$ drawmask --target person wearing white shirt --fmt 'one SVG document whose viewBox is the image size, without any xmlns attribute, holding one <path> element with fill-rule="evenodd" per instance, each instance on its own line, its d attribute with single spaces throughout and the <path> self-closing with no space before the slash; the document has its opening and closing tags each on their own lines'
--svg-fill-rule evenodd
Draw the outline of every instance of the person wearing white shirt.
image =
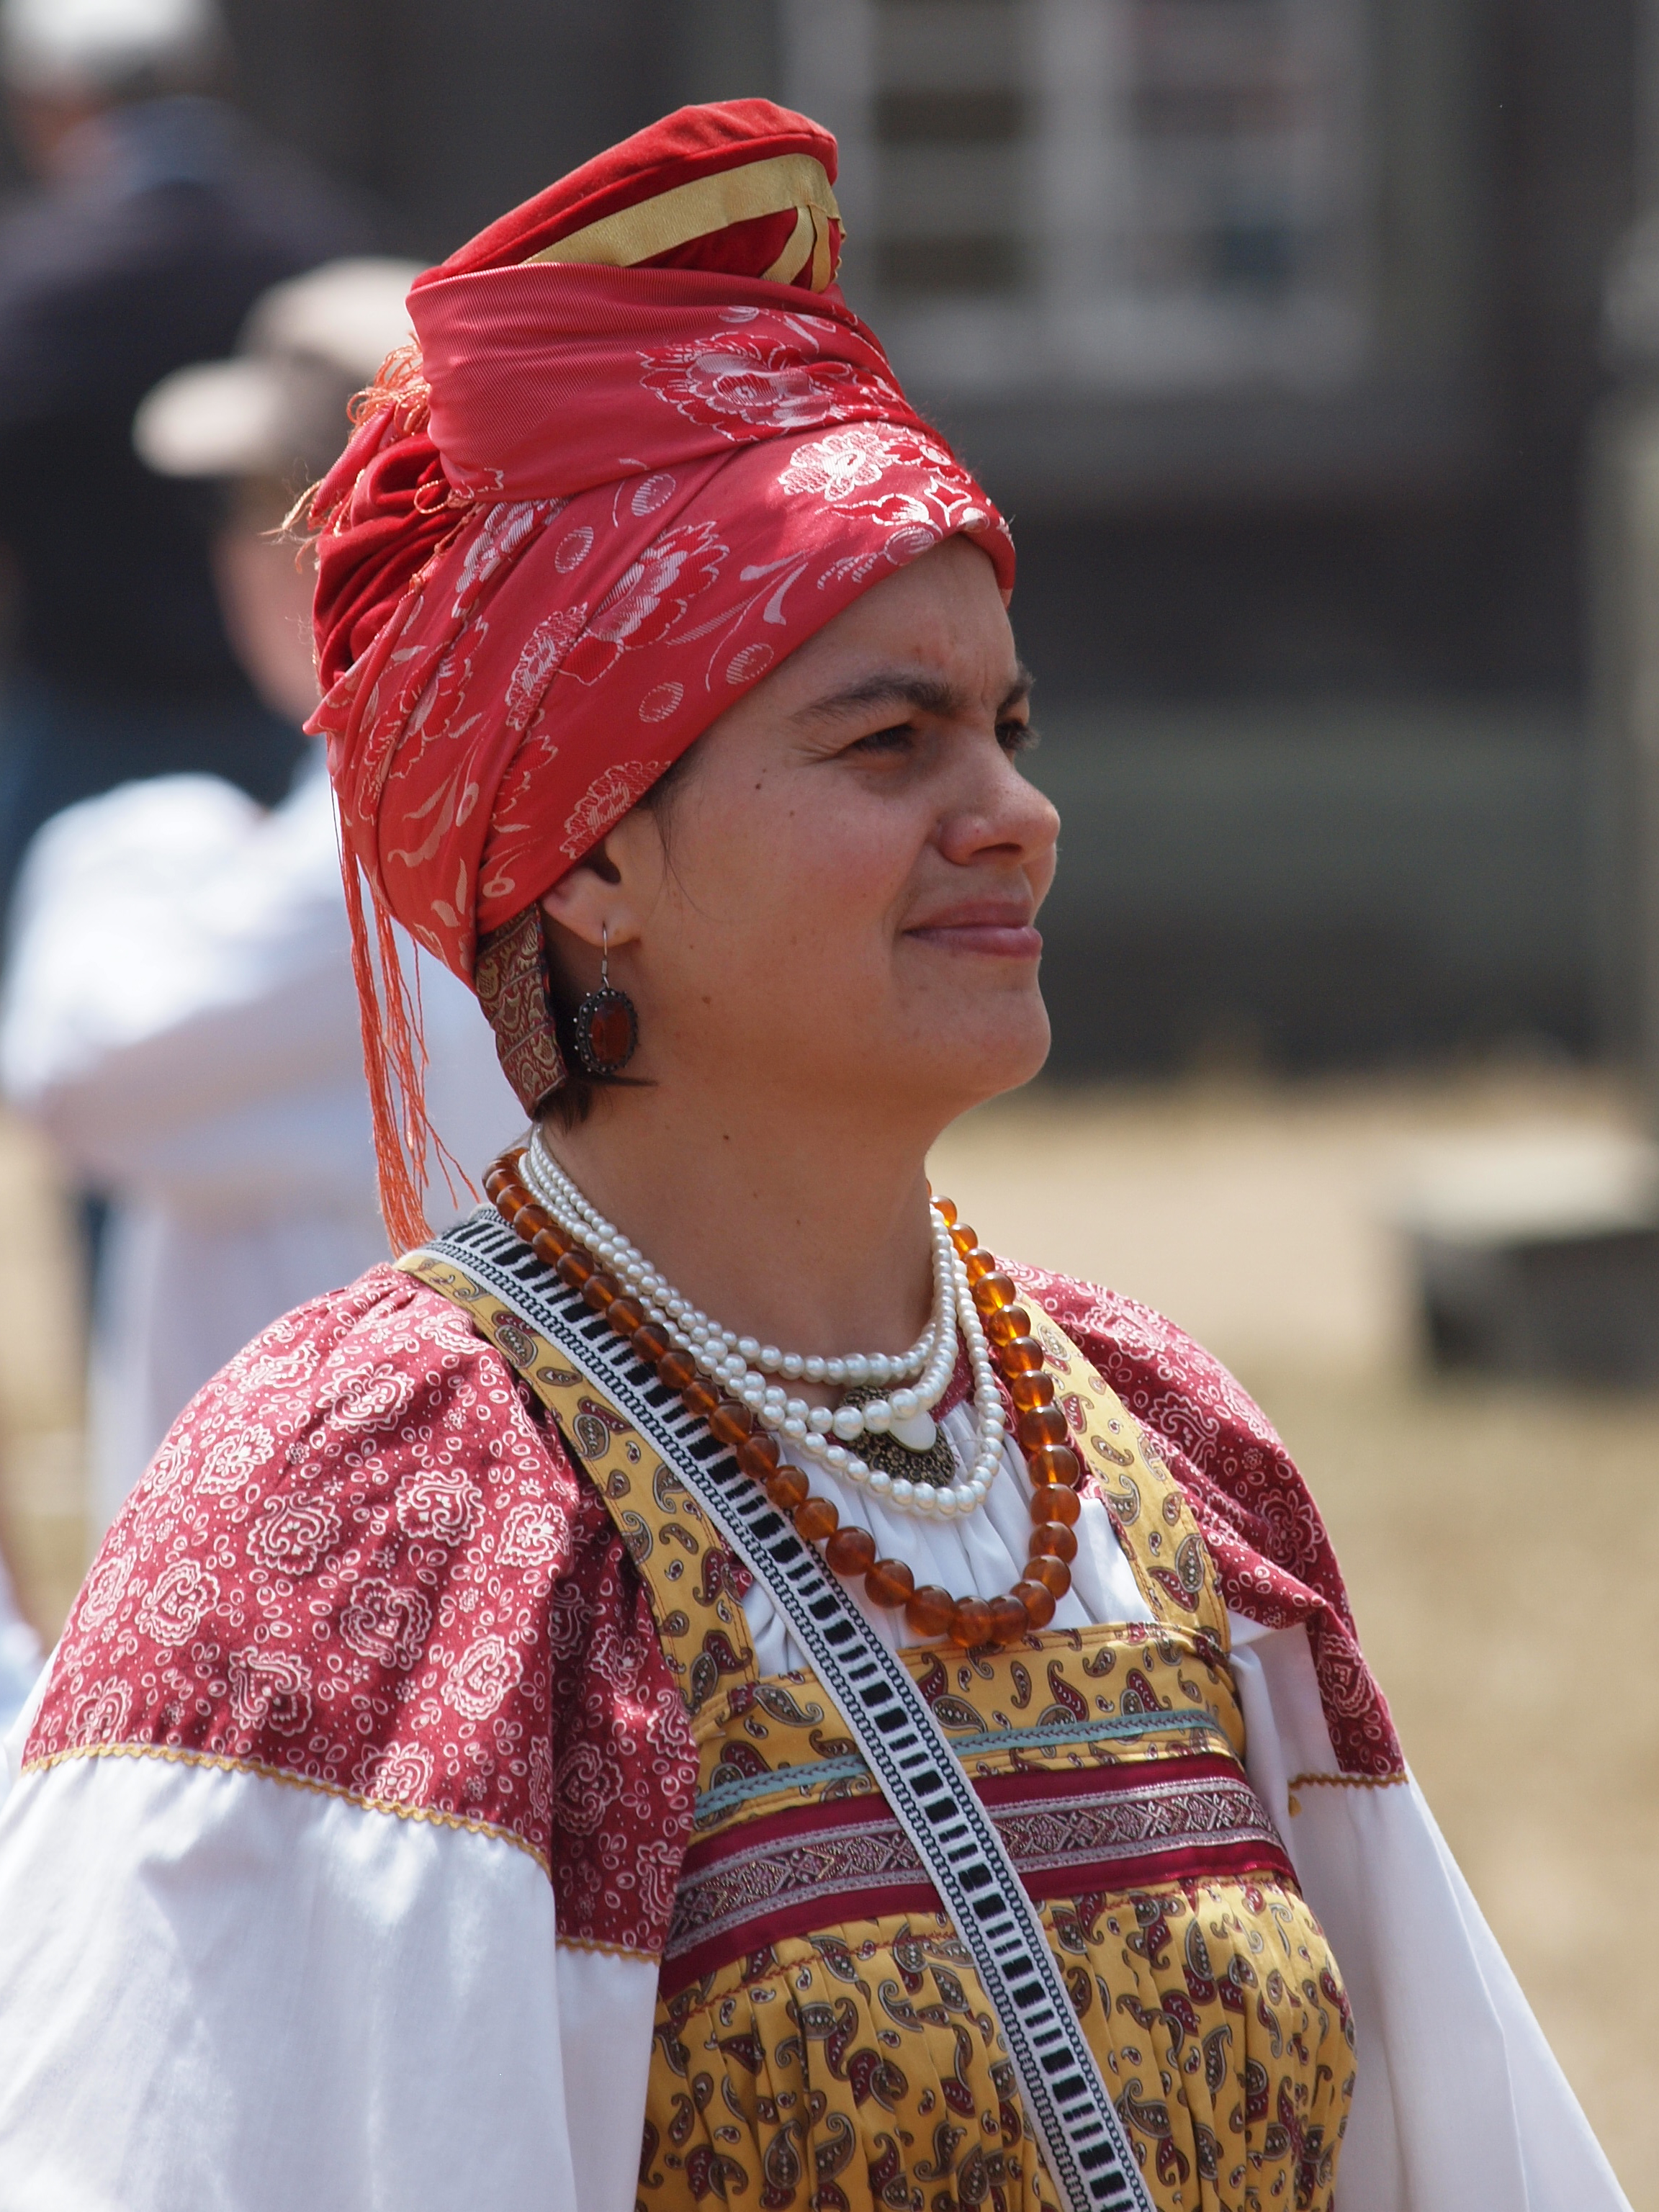
<svg viewBox="0 0 1659 2212">
<path fill-rule="evenodd" d="M 73 1180 L 110 1203 L 98 1269 L 89 1383 L 91 1501 L 97 1528 L 106 1527 L 185 1404 L 234 1352 L 280 1313 L 355 1277 L 385 1253 L 332 796 L 317 744 L 286 801 L 267 812 L 228 781 L 194 774 L 139 781 L 65 810 L 41 830 L 29 851 L 15 900 L 0 1018 L 0 1079 L 9 1101 L 50 1136 Z M 254 307 L 240 356 L 171 376 L 140 410 L 137 442 L 151 466 L 233 484 L 231 515 L 216 544 L 216 572 L 228 634 L 266 702 L 299 723 L 317 699 L 309 627 L 310 565 L 281 534 L 285 477 L 322 474 L 347 428 L 345 402 L 406 331 L 403 299 L 413 267 L 373 260 L 337 263 L 276 288 Z M 522 1121 L 475 999 L 441 965 L 407 946 L 425 1012 L 434 1122 L 455 1162 L 488 1159 Z M 441 1219 L 473 1203 L 465 1182 L 434 1160 L 428 1203 Z"/>
</svg>

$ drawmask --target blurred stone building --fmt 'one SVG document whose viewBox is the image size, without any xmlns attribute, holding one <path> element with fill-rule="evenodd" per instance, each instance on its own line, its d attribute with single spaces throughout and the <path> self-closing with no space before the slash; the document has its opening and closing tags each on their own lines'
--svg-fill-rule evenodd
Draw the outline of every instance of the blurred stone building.
<svg viewBox="0 0 1659 2212">
<path fill-rule="evenodd" d="M 241 99 L 270 126 L 382 199 L 398 247 L 434 256 L 580 158 L 684 99 L 765 93 L 810 110 L 842 137 L 848 295 L 883 330 L 915 395 L 956 438 L 1016 520 L 1024 571 L 1017 611 L 1048 742 L 1036 767 L 1067 811 L 1066 864 L 1049 932 L 1060 1063 L 1091 1070 L 1244 1055 L 1292 1065 L 1538 1039 L 1580 1051 L 1596 1044 L 1580 493 L 1586 425 L 1597 398 L 1600 285 L 1633 197 L 1634 0 L 233 0 Z"/>
</svg>

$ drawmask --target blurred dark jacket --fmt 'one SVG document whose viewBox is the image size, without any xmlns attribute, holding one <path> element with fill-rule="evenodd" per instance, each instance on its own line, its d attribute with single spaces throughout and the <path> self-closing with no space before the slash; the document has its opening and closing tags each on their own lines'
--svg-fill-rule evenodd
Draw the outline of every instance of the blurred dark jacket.
<svg viewBox="0 0 1659 2212">
<path fill-rule="evenodd" d="M 14 574 L 12 667 L 0 724 L 0 893 L 33 830 L 58 807 L 131 776 L 203 768 L 227 775 L 264 799 L 276 797 L 296 757 L 297 740 L 254 702 L 223 635 L 210 574 L 210 504 L 199 490 L 151 474 L 131 450 L 132 414 L 147 392 L 173 368 L 229 354 L 246 310 L 270 284 L 334 256 L 374 244 L 364 210 L 216 101 L 176 96 L 118 108 L 97 120 L 115 155 L 91 178 L 30 194 L 0 224 L 0 539 Z"/>
<path fill-rule="evenodd" d="M 173 368 L 229 354 L 247 308 L 271 283 L 370 242 L 353 208 L 299 163 L 267 145 L 228 108 L 202 99 L 176 97 L 117 110 L 100 122 L 118 142 L 114 168 L 82 185 L 39 193 L 0 225 L 0 538 L 15 558 L 21 594 L 15 651 L 28 670 L 80 684 L 105 682 L 125 691 L 225 690 L 240 681 L 217 619 L 199 495 L 149 473 L 131 451 L 131 417 L 147 391 Z"/>
</svg>

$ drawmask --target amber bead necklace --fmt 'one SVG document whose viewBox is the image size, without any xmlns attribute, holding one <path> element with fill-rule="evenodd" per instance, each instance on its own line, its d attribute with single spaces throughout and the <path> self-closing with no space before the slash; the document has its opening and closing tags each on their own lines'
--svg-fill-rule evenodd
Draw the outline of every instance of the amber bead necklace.
<svg viewBox="0 0 1659 2212">
<path fill-rule="evenodd" d="M 983 1330 L 947 1222 L 930 1209 L 934 1279 L 933 1316 L 921 1340 L 906 1355 L 853 1354 L 828 1358 L 788 1354 L 723 1328 L 679 1293 L 590 1201 L 560 1166 L 538 1132 L 520 1161 L 524 1180 L 561 1230 L 584 1245 L 705 1374 L 806 1455 L 902 1512 L 943 1519 L 974 1511 L 984 1501 L 1000 1467 L 1006 1422 Z M 872 1464 L 853 1447 L 864 1432 L 890 1434 L 909 1455 L 927 1453 L 938 1436 L 932 1412 L 948 1388 L 957 1359 L 958 1316 L 973 1382 L 977 1431 L 973 1463 L 963 1480 L 940 1482 L 922 1478 L 923 1460 L 901 1457 L 898 1472 Z M 833 1411 L 791 1395 L 774 1376 L 779 1372 L 840 1386 L 873 1386 L 866 1402 L 851 1396 Z M 916 1387 L 883 1392 L 882 1385 L 924 1362 Z"/>
<path fill-rule="evenodd" d="M 1028 1312 L 1018 1302 L 1018 1288 L 945 1199 L 933 1201 L 945 1224 L 1018 1418 L 1016 1432 L 1032 1484 L 1031 1534 L 1024 1576 L 1006 1595 L 993 1600 L 955 1596 L 938 1585 L 916 1586 L 911 1569 L 902 1560 L 878 1558 L 872 1534 L 854 1526 L 842 1527 L 834 1502 L 813 1494 L 806 1474 L 784 1461 L 779 1443 L 747 1405 L 725 1394 L 583 1243 L 561 1229 L 526 1185 L 522 1148 L 501 1156 L 485 1176 L 485 1189 L 501 1215 L 561 1280 L 580 1295 L 710 1430 L 803 1536 L 822 1547 L 829 1565 L 845 1580 L 861 1577 L 866 1595 L 879 1606 L 903 1611 L 908 1627 L 922 1640 L 948 1639 L 963 1649 L 1012 1642 L 1048 1625 L 1071 1583 L 1070 1562 L 1076 1555 L 1081 1471 Z"/>
</svg>

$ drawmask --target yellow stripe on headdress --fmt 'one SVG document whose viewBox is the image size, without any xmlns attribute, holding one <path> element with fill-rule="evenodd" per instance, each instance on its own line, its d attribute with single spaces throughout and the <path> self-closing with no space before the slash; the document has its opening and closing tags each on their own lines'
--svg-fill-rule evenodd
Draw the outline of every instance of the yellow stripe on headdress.
<svg viewBox="0 0 1659 2212">
<path fill-rule="evenodd" d="M 793 153 L 692 180 L 586 227 L 529 257 L 530 262 L 570 263 L 631 267 L 734 223 L 796 210 L 798 218 L 791 239 L 764 276 L 773 281 L 792 283 L 811 260 L 811 289 L 823 290 L 834 276 L 829 222 L 842 218 L 823 166 L 811 155 Z"/>
</svg>

